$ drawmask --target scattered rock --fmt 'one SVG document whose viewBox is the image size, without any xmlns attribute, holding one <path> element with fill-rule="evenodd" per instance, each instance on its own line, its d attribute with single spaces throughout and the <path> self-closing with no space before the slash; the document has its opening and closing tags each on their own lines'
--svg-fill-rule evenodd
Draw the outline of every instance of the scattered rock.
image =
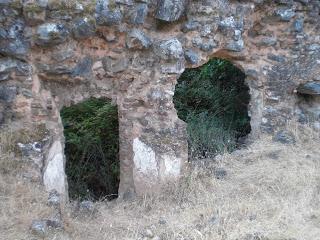
<svg viewBox="0 0 320 240">
<path fill-rule="evenodd" d="M 91 201 L 88 200 L 80 202 L 79 207 L 79 212 L 82 214 L 89 215 L 93 214 L 96 210 L 94 203 Z"/>
<path fill-rule="evenodd" d="M 46 221 L 42 220 L 34 220 L 31 225 L 31 229 L 32 233 L 41 237 L 45 237 L 47 234 L 47 225 Z"/>
<path fill-rule="evenodd" d="M 159 220 L 159 224 L 163 225 L 167 223 L 168 222 L 164 219 L 166 218 L 161 217 Z"/>
<path fill-rule="evenodd" d="M 214 176 L 217 177 L 215 178 L 220 180 L 223 179 L 227 176 L 227 171 L 225 169 L 221 168 L 218 168 L 214 169 Z"/>
<path fill-rule="evenodd" d="M 60 195 L 56 190 L 52 190 L 51 192 L 50 190 L 49 196 L 47 201 L 49 206 L 60 207 L 61 201 Z"/>
<path fill-rule="evenodd" d="M 274 141 L 279 142 L 285 144 L 294 144 L 296 142 L 293 133 L 290 132 L 285 130 L 282 130 L 277 132 L 273 139 Z"/>
<path fill-rule="evenodd" d="M 149 238 L 153 238 L 154 236 L 154 234 L 152 230 L 148 228 L 147 230 L 146 228 L 143 234 L 145 237 Z"/>
<path fill-rule="evenodd" d="M 58 229 L 62 229 L 63 227 L 63 223 L 60 211 L 55 213 L 50 217 L 51 218 L 46 219 L 46 225 L 51 228 Z"/>
</svg>

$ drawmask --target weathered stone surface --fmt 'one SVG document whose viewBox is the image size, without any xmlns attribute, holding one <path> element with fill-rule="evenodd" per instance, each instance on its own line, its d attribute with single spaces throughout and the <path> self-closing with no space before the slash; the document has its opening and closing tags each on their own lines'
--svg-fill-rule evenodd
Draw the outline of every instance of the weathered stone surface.
<svg viewBox="0 0 320 240">
<path fill-rule="evenodd" d="M 187 32 L 196 30 L 202 25 L 199 22 L 195 21 L 191 21 L 193 20 L 186 22 L 188 23 L 183 24 L 181 29 L 183 32 Z"/>
<path fill-rule="evenodd" d="M 6 29 L 2 29 L 1 31 L 0 44 L 0 54 L 2 54 L 6 56 L 10 56 L 18 58 L 25 59 L 27 56 L 29 49 L 29 42 L 25 39 L 24 35 L 24 31 L 25 27 L 24 22 L 20 20 L 17 20 L 11 25 Z"/>
<path fill-rule="evenodd" d="M 59 193 L 59 192 L 54 189 L 51 191 L 50 191 L 48 199 L 48 205 L 51 206 L 56 207 L 60 207 L 61 201 L 61 197 Z"/>
<path fill-rule="evenodd" d="M 237 41 L 233 41 L 227 44 L 225 48 L 228 50 L 236 52 L 239 52 L 243 50 L 244 48 L 244 41 L 241 39 Z"/>
<path fill-rule="evenodd" d="M 185 51 L 185 56 L 186 60 L 192 64 L 197 64 L 199 62 L 199 58 L 198 54 L 194 51 L 190 49 Z"/>
<path fill-rule="evenodd" d="M 126 70 L 128 66 L 128 60 L 124 58 L 118 59 L 113 59 L 109 57 L 106 57 L 102 60 L 103 66 L 106 72 L 113 73 L 117 73 L 122 72 Z"/>
<path fill-rule="evenodd" d="M 49 46 L 56 45 L 62 43 L 66 41 L 69 35 L 69 31 L 68 30 L 63 24 L 51 23 L 46 23 L 42 25 L 40 25 L 37 29 L 37 33 L 35 41 L 37 45 L 42 46 Z"/>
<path fill-rule="evenodd" d="M 72 76 L 81 76 L 86 77 L 90 76 L 92 68 L 92 63 L 93 65 L 92 59 L 90 57 L 86 57 L 80 61 L 72 71 Z"/>
<path fill-rule="evenodd" d="M 133 0 L 115 0 L 116 3 L 127 5 L 132 6 L 133 4 Z"/>
<path fill-rule="evenodd" d="M 1 59 L 0 60 L 0 81 L 3 80 L 7 80 L 9 77 L 10 72 L 15 69 L 17 65 L 15 61 L 9 58 L 3 58 Z"/>
<path fill-rule="evenodd" d="M 309 83 L 302 84 L 298 86 L 297 91 L 297 92 L 301 94 L 312 95 L 316 96 L 316 95 L 320 96 L 320 82 L 307 82 Z"/>
<path fill-rule="evenodd" d="M 79 18 L 74 21 L 72 30 L 73 34 L 73 36 L 77 39 L 82 39 L 90 37 L 94 35 L 95 35 L 96 29 L 96 23 L 94 18 L 90 17 L 85 17 L 83 18 Z"/>
<path fill-rule="evenodd" d="M 302 19 L 298 19 L 296 20 L 295 20 L 293 24 L 293 28 L 295 32 L 303 32 L 304 26 L 304 20 Z"/>
<path fill-rule="evenodd" d="M 148 13 L 148 5 L 143 3 L 139 3 L 141 4 L 137 4 L 135 8 L 131 13 L 131 22 L 138 25 L 143 24 Z"/>
<path fill-rule="evenodd" d="M 46 4 L 42 1 L 27 1 L 23 3 L 23 13 L 26 20 L 29 25 L 33 25 L 40 24 L 44 22 L 46 17 L 46 8 L 45 10 Z"/>
<path fill-rule="evenodd" d="M 108 1 L 110 0 L 100 0 L 96 2 L 96 20 L 98 25 L 106 25 L 108 26 L 115 25 L 119 24 L 122 20 L 123 15 L 122 14 L 119 8 L 113 5 Z"/>
<path fill-rule="evenodd" d="M 46 221 L 42 220 L 34 220 L 31 225 L 31 229 L 33 233 L 33 234 L 37 235 L 41 237 L 44 237 L 48 234 L 47 230 L 48 232 Z"/>
<path fill-rule="evenodd" d="M 15 98 L 17 94 L 17 88 L 15 86 L 1 85 L 0 86 L 0 101 L 3 101 L 8 103 L 12 102 Z"/>
<path fill-rule="evenodd" d="M 184 56 L 184 52 L 181 44 L 178 39 L 174 38 L 168 40 L 162 41 L 157 44 L 156 45 L 154 49 L 156 55 L 157 55 L 163 59 L 166 60 L 175 60 L 180 59 Z"/>
<path fill-rule="evenodd" d="M 55 190 L 62 194 L 65 194 L 66 189 L 66 178 L 64 170 L 64 157 L 62 145 L 60 141 L 55 141 L 50 148 L 48 154 L 46 166 L 44 170 L 43 181 L 48 191 L 50 191 Z"/>
<path fill-rule="evenodd" d="M 30 75 L 32 71 L 31 66 L 24 62 L 10 58 L 0 58 L 0 81 L 3 80 L 7 80 L 11 77 L 9 76 L 16 74 L 16 76 L 28 76 Z"/>
<path fill-rule="evenodd" d="M 156 18 L 161 20 L 170 22 L 178 20 L 182 15 L 184 12 L 186 5 L 187 1 L 183 0 L 159 0 L 157 6 L 155 18 L 156 16 Z"/>
<path fill-rule="evenodd" d="M 295 15 L 295 11 L 294 13 L 293 9 L 289 8 L 280 8 L 282 9 L 278 9 L 275 11 L 275 15 L 279 17 L 281 21 L 290 21 Z"/>
<path fill-rule="evenodd" d="M 145 33 L 138 29 L 133 29 L 127 36 L 126 43 L 128 48 L 133 49 L 145 49 L 149 48 L 152 44 L 152 42 L 151 40 Z"/>
<path fill-rule="evenodd" d="M 275 46 L 277 43 L 277 39 L 274 37 L 263 37 L 258 43 L 257 41 L 257 46 L 266 46 L 264 47 Z"/>
</svg>

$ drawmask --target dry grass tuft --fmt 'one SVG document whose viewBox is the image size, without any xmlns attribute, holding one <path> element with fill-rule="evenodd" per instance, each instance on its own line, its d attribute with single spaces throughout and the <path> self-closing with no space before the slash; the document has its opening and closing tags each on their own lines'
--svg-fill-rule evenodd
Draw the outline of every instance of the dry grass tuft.
<svg viewBox="0 0 320 240">
<path fill-rule="evenodd" d="M 300 141 L 295 145 L 284 145 L 273 142 L 268 136 L 253 144 L 247 149 L 224 155 L 214 162 L 210 161 L 199 162 L 193 166 L 191 172 L 178 187 L 167 191 L 164 195 L 156 197 L 146 197 L 133 202 L 107 203 L 96 203 L 100 215 L 92 220 L 84 219 L 74 219 L 70 221 L 72 228 L 69 239 L 143 239 L 146 229 L 150 229 L 160 239 L 191 239 L 240 240 L 261 239 L 268 240 L 311 239 L 316 240 L 320 238 L 320 152 L 318 148 L 320 141 L 315 141 L 313 137 L 308 140 Z M 218 168 L 226 170 L 227 175 L 221 179 L 215 177 Z"/>
</svg>

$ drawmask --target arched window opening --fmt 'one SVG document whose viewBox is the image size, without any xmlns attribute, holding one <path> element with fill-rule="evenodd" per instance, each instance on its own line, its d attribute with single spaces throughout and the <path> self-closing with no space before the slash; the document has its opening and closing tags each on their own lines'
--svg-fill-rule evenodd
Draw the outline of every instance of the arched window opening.
<svg viewBox="0 0 320 240">
<path fill-rule="evenodd" d="M 209 158 L 225 152 L 231 152 L 243 145 L 244 139 L 251 132 L 250 121 L 248 114 L 248 106 L 250 99 L 249 89 L 245 82 L 245 74 L 230 62 L 226 60 L 214 58 L 207 63 L 197 68 L 185 70 L 178 80 L 175 91 L 174 102 L 179 118 L 187 123 L 187 127 L 189 150 L 189 159 Z"/>
</svg>

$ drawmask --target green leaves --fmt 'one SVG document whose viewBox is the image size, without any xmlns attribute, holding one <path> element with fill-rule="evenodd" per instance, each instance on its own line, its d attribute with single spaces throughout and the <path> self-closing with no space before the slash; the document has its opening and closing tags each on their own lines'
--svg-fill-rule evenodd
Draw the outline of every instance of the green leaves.
<svg viewBox="0 0 320 240">
<path fill-rule="evenodd" d="M 66 145 L 65 150 L 67 159 L 66 166 L 66 172 L 68 177 L 69 189 L 70 198 L 89 198 L 98 199 L 104 196 L 117 193 L 119 181 L 119 162 L 118 157 L 119 145 L 118 120 L 117 107 L 111 104 L 110 100 L 92 98 L 79 104 L 61 109 L 61 115 L 64 127 L 64 132 Z"/>
<path fill-rule="evenodd" d="M 245 77 L 244 73 L 233 65 L 228 61 L 220 59 L 212 59 L 207 64 L 195 69 L 187 69 L 181 76 L 178 81 L 175 92 L 174 99 L 175 106 L 181 119 L 188 123 L 188 131 L 191 156 L 199 156 L 206 157 L 213 156 L 224 151 L 231 151 L 236 147 L 236 143 L 238 138 L 247 134 L 250 132 L 250 126 L 247 106 L 250 99 L 249 90 L 244 81 Z"/>
</svg>

